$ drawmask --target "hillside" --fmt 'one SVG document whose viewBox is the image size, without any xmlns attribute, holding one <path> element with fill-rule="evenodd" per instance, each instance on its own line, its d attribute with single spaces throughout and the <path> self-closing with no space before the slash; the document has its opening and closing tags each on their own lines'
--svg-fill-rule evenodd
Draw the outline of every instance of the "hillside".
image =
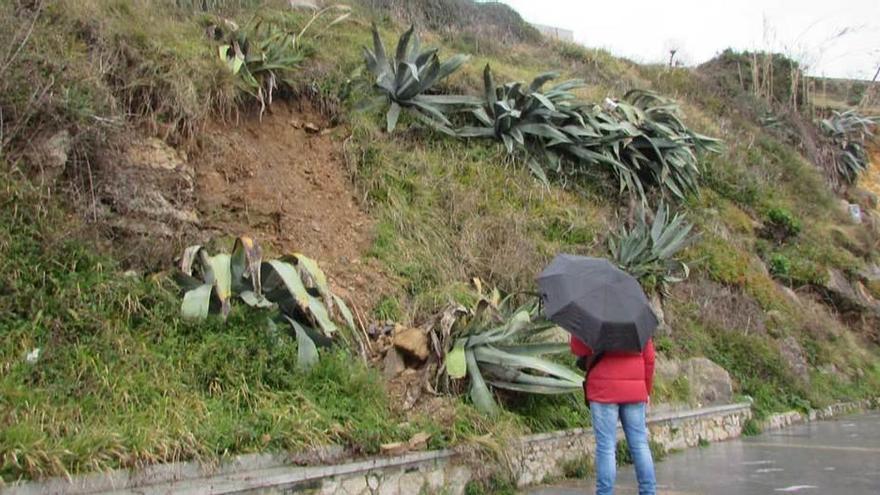
<svg viewBox="0 0 880 495">
<path fill-rule="evenodd" d="M 636 65 L 600 50 L 544 41 L 513 12 L 499 5 L 478 6 L 466 0 L 435 2 L 361 1 L 348 10 L 291 10 L 285 1 L 83 0 L 45 3 L 0 1 L 0 38 L 9 49 L 0 62 L 0 471 L 4 482 L 188 459 L 212 460 L 244 452 L 298 450 L 337 442 L 351 455 L 369 454 L 427 431 L 431 448 L 585 424 L 588 413 L 577 395 L 542 396 L 495 391 L 502 410 L 493 418 L 481 413 L 466 393 L 468 381 L 445 378 L 440 356 L 393 364 L 393 337 L 406 328 L 449 341 L 457 318 L 492 295 L 533 292 L 536 273 L 559 251 L 609 257 L 609 239 L 638 222 L 642 199 L 653 213 L 663 201 L 694 225 L 694 241 L 675 257 L 689 267 L 687 281 L 663 284 L 665 265 L 645 281 L 666 321 L 655 342 L 670 370 L 693 357 L 707 357 L 730 373 L 736 397 L 751 396 L 758 415 L 880 395 L 880 219 L 876 165 L 847 182 L 831 139 L 824 137 L 809 111 L 767 101 L 733 80 L 724 61 L 694 69 Z M 674 99 L 689 130 L 724 142 L 717 152 L 698 152 L 694 189 L 677 195 L 642 171 L 646 192 L 621 191 L 618 173 L 606 166 L 583 167 L 576 173 L 530 167 L 533 149 L 508 153 L 500 140 L 455 137 L 435 129 L 413 111 L 404 111 L 390 133 L 385 109 L 360 109 L 374 92 L 362 48 L 373 48 L 372 21 L 391 53 L 410 22 L 444 62 L 461 52 L 471 57 L 428 94 L 482 97 L 486 64 L 499 84 L 559 70 L 557 81 L 582 79 L 570 92 L 590 111 L 640 88 Z M 299 330 L 267 324 L 267 311 L 235 301 L 225 321 L 216 315 L 197 323 L 182 318 L 176 261 L 190 244 L 227 252 L 238 236 L 252 236 L 262 245 L 264 260 L 300 252 L 320 263 L 334 293 L 352 309 L 352 334 L 328 338 L 316 366 L 303 370 Z M 256 16 L 285 33 L 297 33 L 283 70 L 253 65 L 257 85 L 235 72 L 234 41 Z M 684 406 L 705 400 L 697 386 L 674 372 L 660 377 L 655 401 Z M 467 112 L 454 109 L 447 114 L 453 127 L 469 125 Z M 323 287 L 312 287 L 311 298 L 330 297 Z M 850 204 L 860 205 L 861 222 L 851 219 Z M 878 144 L 867 145 L 876 164 Z M 344 321 L 339 307 L 328 316 Z"/>
</svg>

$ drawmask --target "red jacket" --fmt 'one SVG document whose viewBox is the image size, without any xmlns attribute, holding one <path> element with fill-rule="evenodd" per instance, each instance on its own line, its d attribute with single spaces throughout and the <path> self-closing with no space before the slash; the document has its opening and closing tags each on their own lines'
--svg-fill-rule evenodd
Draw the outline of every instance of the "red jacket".
<svg viewBox="0 0 880 495">
<path fill-rule="evenodd" d="M 587 399 L 592 402 L 605 403 L 629 403 L 646 402 L 652 390 L 655 356 L 653 341 L 649 340 L 642 353 L 605 352 L 589 374 L 586 390 Z M 570 342 L 572 352 L 578 356 L 588 356 L 593 353 L 592 349 L 577 338 L 572 336 Z"/>
</svg>

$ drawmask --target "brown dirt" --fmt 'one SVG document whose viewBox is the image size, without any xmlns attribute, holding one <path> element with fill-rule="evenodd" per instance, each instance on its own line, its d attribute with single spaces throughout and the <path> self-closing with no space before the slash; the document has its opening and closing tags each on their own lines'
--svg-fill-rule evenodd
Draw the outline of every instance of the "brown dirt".
<svg viewBox="0 0 880 495">
<path fill-rule="evenodd" d="M 307 103 L 276 102 L 260 121 L 256 116 L 244 118 L 237 124 L 211 124 L 205 131 L 200 153 L 191 160 L 196 174 L 196 197 L 203 228 L 230 236 L 249 235 L 256 238 L 271 255 L 300 252 L 317 260 L 328 275 L 335 290 L 362 311 L 371 309 L 388 284 L 376 262 L 363 256 L 372 243 L 373 222 L 356 200 L 354 187 L 349 179 L 342 154 L 342 143 L 347 133 L 343 127 L 330 128 L 327 120 Z"/>
</svg>

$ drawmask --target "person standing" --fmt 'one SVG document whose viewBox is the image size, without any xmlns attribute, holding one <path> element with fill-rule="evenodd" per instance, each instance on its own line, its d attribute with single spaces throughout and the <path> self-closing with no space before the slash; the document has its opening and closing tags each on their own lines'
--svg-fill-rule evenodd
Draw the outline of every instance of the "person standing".
<svg viewBox="0 0 880 495">
<path fill-rule="evenodd" d="M 586 371 L 584 386 L 586 399 L 589 403 L 596 442 L 595 462 L 596 472 L 596 495 L 613 495 L 616 475 L 616 462 L 617 422 L 621 422 L 636 472 L 640 495 L 656 495 L 656 482 L 652 455 L 649 447 L 646 415 L 652 389 L 655 357 L 654 343 L 650 339 L 642 352 L 606 352 L 594 353 L 592 349 L 573 335 L 570 342 L 571 351 L 578 357 L 578 365 Z"/>
</svg>

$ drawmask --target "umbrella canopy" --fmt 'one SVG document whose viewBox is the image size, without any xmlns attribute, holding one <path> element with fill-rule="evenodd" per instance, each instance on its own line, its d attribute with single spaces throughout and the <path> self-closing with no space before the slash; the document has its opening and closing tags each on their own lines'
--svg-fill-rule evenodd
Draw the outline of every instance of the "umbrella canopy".
<svg viewBox="0 0 880 495">
<path fill-rule="evenodd" d="M 564 254 L 560 254 L 537 277 L 546 317 L 597 351 L 642 351 L 658 325 L 658 321 L 643 290 L 637 280 L 604 259 Z"/>
</svg>

